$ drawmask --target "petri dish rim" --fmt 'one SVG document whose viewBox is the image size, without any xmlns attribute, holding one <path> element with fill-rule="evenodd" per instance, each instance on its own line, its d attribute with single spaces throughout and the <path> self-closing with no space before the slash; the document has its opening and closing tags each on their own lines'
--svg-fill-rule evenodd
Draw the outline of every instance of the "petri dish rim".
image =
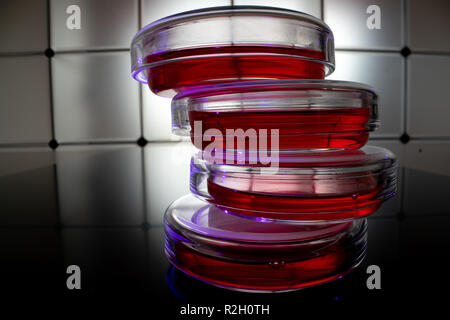
<svg viewBox="0 0 450 320">
<path fill-rule="evenodd" d="M 166 227 L 183 236 L 189 239 L 197 241 L 207 241 L 216 240 L 223 244 L 227 243 L 233 245 L 244 243 L 257 246 L 272 245 L 277 245 L 284 246 L 290 244 L 300 245 L 303 243 L 319 243 L 333 238 L 351 228 L 354 223 L 364 223 L 364 219 L 357 219 L 350 221 L 311 222 L 307 224 L 296 224 L 266 221 L 263 219 L 248 219 L 247 217 L 228 213 L 224 210 L 197 197 L 193 193 L 182 197 L 174 201 L 167 209 L 164 216 L 164 223 Z M 233 231 L 216 228 L 199 224 L 199 215 L 209 214 L 208 209 L 213 209 L 216 216 L 222 216 L 227 218 L 236 220 L 236 223 L 246 224 L 255 228 L 262 227 L 258 232 L 251 232 Z M 280 229 L 277 233 L 264 232 L 275 226 Z"/>
<path fill-rule="evenodd" d="M 308 49 L 311 45 L 325 56 L 319 58 L 311 57 L 307 54 L 296 55 L 285 53 L 275 53 L 271 54 L 267 52 L 241 53 L 235 52 L 231 55 L 235 57 L 256 56 L 270 56 L 296 59 L 308 61 L 324 65 L 326 75 L 331 74 L 335 68 L 333 35 L 331 29 L 320 19 L 305 13 L 287 9 L 259 6 L 223 6 L 204 8 L 180 13 L 157 20 L 141 29 L 133 38 L 131 44 L 131 70 L 133 78 L 142 83 L 148 83 L 147 75 L 147 69 L 171 62 L 178 62 L 195 59 L 227 57 L 231 54 L 212 53 L 204 55 L 188 55 L 184 57 L 172 58 L 150 62 L 145 61 L 146 57 L 167 52 L 196 48 L 209 48 L 217 46 L 229 46 L 277 47 L 288 49 Z M 197 39 L 191 43 L 175 42 L 170 45 L 165 44 L 161 49 L 159 44 L 155 50 L 144 49 L 151 43 L 158 43 L 157 36 L 159 32 L 164 32 L 176 26 L 181 26 L 190 22 L 228 16 L 239 16 L 250 15 L 294 20 L 304 30 L 308 29 L 318 34 L 312 36 L 317 40 L 312 42 L 297 37 L 296 40 L 285 41 L 267 40 L 262 41 L 253 35 L 246 35 L 234 40 L 221 38 L 211 39 L 205 42 Z"/>
<path fill-rule="evenodd" d="M 311 15 L 306 13 L 284 8 L 261 6 L 250 6 L 220 6 L 197 9 L 183 12 L 167 16 L 157 20 L 147 25 L 139 31 L 133 38 L 131 44 L 131 48 L 138 41 L 149 33 L 173 24 L 185 22 L 193 18 L 206 18 L 225 15 L 228 14 L 252 14 L 263 13 L 275 16 L 302 19 L 322 29 L 326 29 L 331 33 L 330 27 L 323 21 Z"/>
</svg>

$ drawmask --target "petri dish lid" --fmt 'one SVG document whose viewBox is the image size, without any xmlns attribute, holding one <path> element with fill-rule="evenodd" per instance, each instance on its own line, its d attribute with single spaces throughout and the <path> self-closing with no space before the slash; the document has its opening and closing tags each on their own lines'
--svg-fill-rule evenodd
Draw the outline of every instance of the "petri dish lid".
<svg viewBox="0 0 450 320">
<path fill-rule="evenodd" d="M 271 7 L 255 6 L 223 6 L 189 11 L 169 16 L 158 20 L 141 29 L 134 37 L 131 44 L 132 74 L 135 79 L 143 83 L 148 83 L 147 69 L 153 66 L 167 63 L 171 59 L 165 59 L 148 63 L 146 58 L 151 55 L 159 54 L 176 50 L 232 46 L 255 46 L 277 48 L 303 49 L 298 53 L 286 56 L 320 63 L 325 66 L 325 74 L 329 76 L 334 70 L 335 64 L 333 35 L 329 27 L 322 21 L 310 15 L 296 11 Z M 233 52 L 233 56 L 244 55 L 278 55 L 274 53 L 266 53 L 262 52 L 244 53 Z M 200 58 L 204 56 L 196 55 L 177 59 L 185 59 Z M 208 54 L 207 57 L 214 57 L 214 54 Z"/>
<path fill-rule="evenodd" d="M 322 174 L 329 179 L 331 174 L 335 178 L 343 179 L 347 177 L 352 180 L 357 172 L 366 175 L 390 174 L 394 176 L 397 168 L 396 156 L 389 150 L 381 147 L 371 146 L 365 146 L 360 149 L 354 150 L 324 150 L 287 152 L 279 151 L 278 155 L 262 155 L 256 151 L 241 151 L 236 150 L 230 155 L 225 152 L 218 155 L 212 155 L 207 152 L 200 151 L 191 159 L 191 172 L 197 172 L 206 173 L 210 176 L 219 175 L 225 177 L 229 174 L 233 175 L 238 174 L 243 178 L 247 175 L 254 179 L 258 179 L 258 174 L 261 179 L 268 179 L 266 173 L 274 173 L 269 176 L 279 179 L 286 175 L 286 179 L 301 179 L 303 174 L 306 179 L 318 179 Z M 277 169 L 267 171 L 268 166 Z"/>
<path fill-rule="evenodd" d="M 324 223 L 324 222 L 306 225 L 300 224 L 294 225 L 290 224 L 278 223 L 264 222 L 257 219 L 253 220 L 231 214 L 220 208 L 199 199 L 191 195 L 186 195 L 170 205 L 165 214 L 165 226 L 174 230 L 178 234 L 197 242 L 203 239 L 214 239 L 229 242 L 264 244 L 303 243 L 304 242 L 319 241 L 330 237 L 334 237 L 340 233 L 344 233 L 349 230 L 354 222 Z"/>
<path fill-rule="evenodd" d="M 237 82 L 202 87 L 185 91 L 175 96 L 172 101 L 172 123 L 174 132 L 181 135 L 188 135 L 191 130 L 188 111 L 221 112 L 233 112 L 240 111 L 244 113 L 250 111 L 300 111 L 307 110 L 311 111 L 323 109 L 329 110 L 341 108 L 369 108 L 369 118 L 367 126 L 370 131 L 378 127 L 378 96 L 374 89 L 364 84 L 346 81 L 324 80 L 261 80 L 263 81 Z"/>
</svg>

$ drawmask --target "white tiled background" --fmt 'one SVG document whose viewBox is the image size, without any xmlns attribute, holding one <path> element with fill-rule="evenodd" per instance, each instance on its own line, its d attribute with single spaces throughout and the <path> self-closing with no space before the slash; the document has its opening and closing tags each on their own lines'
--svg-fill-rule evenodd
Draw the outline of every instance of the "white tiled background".
<svg viewBox="0 0 450 320">
<path fill-rule="evenodd" d="M 1 0 L 0 9 L 0 155 L 5 155 L 16 149 L 28 155 L 36 150 L 49 150 L 58 143 L 59 158 L 74 148 L 89 144 L 107 144 L 110 149 L 115 144 L 134 146 L 140 137 L 142 141 L 170 142 L 178 139 L 170 134 L 170 100 L 152 95 L 147 88 L 131 79 L 129 49 L 132 37 L 141 27 L 161 17 L 183 11 L 204 7 L 227 5 L 258 5 L 277 6 L 306 12 L 325 20 L 334 32 L 337 68 L 329 78 L 364 82 L 374 87 L 380 93 L 380 111 L 381 126 L 372 136 L 372 144 L 386 146 L 397 154 L 401 162 L 415 169 L 426 170 L 450 176 L 450 100 L 447 96 L 450 88 L 448 76 L 450 72 L 450 2 L 445 0 L 423 1 L 419 0 L 188 0 Z M 81 8 L 81 30 L 67 30 L 66 25 L 66 8 L 74 3 Z M 381 30 L 370 30 L 366 27 L 367 7 L 375 4 L 381 8 Z M 412 190 L 409 183 L 401 193 L 413 198 L 419 190 Z M 158 179 L 160 171 L 148 171 L 146 179 Z M 157 146 L 168 152 L 171 143 Z M 153 152 L 147 149 L 146 157 L 153 159 Z M 187 180 L 187 172 L 180 169 L 183 180 Z M 419 205 L 409 211 L 422 210 Z M 73 214 L 67 210 L 67 216 L 72 219 Z M 79 224 L 90 222 L 80 218 Z M 160 206 L 155 202 L 146 206 Z M 408 181 L 408 175 L 399 177 Z M 79 176 L 75 173 L 68 181 Z M 425 185 L 420 192 L 428 190 Z M 410 55 L 401 54 L 410 51 Z"/>
<path fill-rule="evenodd" d="M 23 146 L 42 146 L 52 140 L 62 144 L 133 142 L 142 137 L 149 141 L 171 141 L 178 139 L 170 134 L 170 100 L 155 96 L 144 86 L 138 84 L 130 76 L 129 48 L 132 37 L 142 26 L 164 16 L 191 9 L 232 4 L 229 0 L 5 0 L 1 2 L 0 37 L 0 147 Z M 450 68 L 450 20 L 446 18 L 450 10 L 450 2 L 442 0 L 427 1 L 411 0 L 233 0 L 234 5 L 269 5 L 303 11 L 324 19 L 335 33 L 337 70 L 328 78 L 365 82 L 374 87 L 380 94 L 380 110 L 381 128 L 371 135 L 373 139 L 398 139 L 406 133 L 410 139 L 450 138 L 450 104 L 446 94 L 450 83 L 447 78 Z M 366 27 L 367 6 L 377 4 L 381 10 L 381 30 L 371 30 Z M 81 8 L 81 30 L 70 30 L 66 27 L 67 7 L 74 4 Z M 412 52 L 407 58 L 399 52 L 408 47 Z M 54 57 L 48 57 L 43 53 L 49 48 L 55 52 Z"/>
</svg>

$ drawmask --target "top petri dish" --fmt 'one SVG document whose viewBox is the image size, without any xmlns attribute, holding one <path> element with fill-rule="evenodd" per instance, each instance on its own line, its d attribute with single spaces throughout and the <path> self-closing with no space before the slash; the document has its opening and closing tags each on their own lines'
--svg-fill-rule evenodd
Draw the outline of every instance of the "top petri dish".
<svg viewBox="0 0 450 320">
<path fill-rule="evenodd" d="M 217 83 L 262 79 L 322 79 L 333 72 L 335 67 L 333 35 L 329 27 L 322 21 L 310 15 L 295 11 L 270 7 L 250 6 L 225 6 L 184 12 L 158 20 L 146 26 L 136 34 L 131 44 L 132 74 L 136 80 L 148 84 L 151 90 L 158 95 L 170 97 L 188 88 Z"/>
</svg>

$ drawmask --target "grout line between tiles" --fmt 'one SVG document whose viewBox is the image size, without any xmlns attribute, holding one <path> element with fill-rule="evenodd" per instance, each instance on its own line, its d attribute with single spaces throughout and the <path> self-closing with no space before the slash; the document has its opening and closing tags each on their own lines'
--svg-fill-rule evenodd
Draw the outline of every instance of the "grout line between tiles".
<svg viewBox="0 0 450 320">
<path fill-rule="evenodd" d="M 320 0 L 321 12 L 321 20 L 324 21 L 325 21 L 325 15 L 324 4 L 324 0 Z"/>
<path fill-rule="evenodd" d="M 137 141 L 131 140 L 127 141 L 107 141 L 95 142 L 97 141 L 89 142 L 59 142 L 59 146 L 92 146 L 99 145 L 97 146 L 112 145 L 135 145 Z M 11 144 L 0 144 L 0 149 L 17 148 L 26 148 L 47 147 L 47 143 L 13 143 Z M 443 142 L 450 142 L 450 137 L 441 137 L 436 136 L 432 137 L 411 137 L 410 142 L 418 141 Z M 176 144 L 185 141 L 171 140 L 157 140 L 153 141 L 151 140 L 147 142 L 150 144 L 160 144 L 171 143 Z M 368 142 L 375 141 L 385 140 L 390 141 L 396 141 L 400 139 L 397 137 L 371 137 Z"/>
<path fill-rule="evenodd" d="M 130 48 L 112 48 L 108 49 L 87 49 L 65 50 L 60 50 L 54 49 L 55 54 L 72 54 L 95 53 L 103 53 L 126 52 L 130 52 Z M 335 48 L 335 52 L 348 52 L 371 53 L 399 53 L 401 49 L 375 49 L 353 48 Z M 39 55 L 44 55 L 44 52 L 40 51 L 33 51 L 29 52 L 20 52 L 0 53 L 0 58 L 7 57 L 34 56 Z M 438 51 L 418 50 L 410 48 L 412 54 L 430 55 L 443 56 L 450 56 L 450 52 L 442 51 Z"/>
<path fill-rule="evenodd" d="M 48 147 L 48 144 L 43 142 L 38 142 L 40 143 L 12 143 L 0 144 L 0 149 L 3 148 L 29 148 L 44 147 Z"/>
<path fill-rule="evenodd" d="M 372 137 L 373 136 L 369 137 L 369 142 L 375 140 L 397 140 L 400 138 L 397 136 L 391 136 L 387 137 L 379 136 L 374 136 Z"/>
<path fill-rule="evenodd" d="M 370 49 L 356 48 L 358 49 L 350 48 L 336 48 L 335 51 L 338 52 L 346 52 L 367 53 L 378 53 L 382 54 L 387 53 L 394 53 L 399 54 L 401 50 L 389 49 Z M 428 55 L 446 56 L 450 56 L 450 52 L 428 51 L 415 50 L 410 48 L 409 48 L 411 51 L 411 55 L 417 54 Z"/>
<path fill-rule="evenodd" d="M 407 0 L 402 0 L 402 23 L 403 31 L 402 29 L 403 44 L 408 47 L 409 43 L 409 38 L 408 40 L 409 34 L 409 30 L 408 25 L 409 21 L 408 14 Z"/>
<path fill-rule="evenodd" d="M 138 25 L 138 29 L 139 31 L 142 27 L 142 2 L 141 0 L 137 0 L 138 16 L 138 22 L 137 20 Z"/>
<path fill-rule="evenodd" d="M 139 82 L 138 85 L 138 90 L 139 98 L 138 96 L 139 110 L 140 130 L 140 137 L 144 137 L 144 118 L 143 111 L 144 113 L 143 106 L 143 90 L 142 86 Z M 141 0 L 137 0 L 138 6 L 138 23 L 137 21 L 138 26 L 138 30 L 140 30 L 142 26 L 142 5 Z"/>
<path fill-rule="evenodd" d="M 450 52 L 440 51 L 431 51 L 419 50 L 411 49 L 410 47 L 411 53 L 412 54 L 428 55 L 441 56 L 450 56 Z"/>
<path fill-rule="evenodd" d="M 437 136 L 423 137 L 418 136 L 414 137 L 411 137 L 411 140 L 409 141 L 447 141 L 445 140 L 450 141 L 450 137 L 446 136 Z"/>
<path fill-rule="evenodd" d="M 398 53 L 400 52 L 400 48 L 399 50 L 391 49 L 372 49 L 354 48 L 335 48 L 335 51 L 338 52 L 351 52 L 370 53 Z"/>
<path fill-rule="evenodd" d="M 103 141 L 83 142 L 60 142 L 59 145 L 62 146 L 76 146 L 81 145 L 79 146 L 88 145 L 124 145 L 131 144 L 135 145 L 137 141 L 133 140 L 128 140 L 126 141 Z"/>
<path fill-rule="evenodd" d="M 408 116 L 409 111 L 408 104 L 408 95 L 409 89 L 408 91 L 409 80 L 408 75 L 409 71 L 408 64 L 408 57 L 403 57 L 402 61 L 403 63 L 403 94 L 403 100 L 402 105 L 403 111 L 402 122 L 403 130 L 406 134 L 410 135 L 409 131 Z"/>
<path fill-rule="evenodd" d="M 131 48 L 112 48 L 108 49 L 84 49 L 66 50 L 62 50 L 54 49 L 55 54 L 74 54 L 93 53 L 106 53 L 125 52 L 129 52 Z"/>
<path fill-rule="evenodd" d="M 51 127 L 51 132 L 52 140 L 56 140 L 56 127 L 55 110 L 54 106 L 53 87 L 52 64 L 52 63 L 51 59 L 48 59 L 48 63 L 49 81 L 49 93 L 50 107 Z"/>
<path fill-rule="evenodd" d="M 58 142 L 59 146 L 92 146 L 99 145 L 97 146 L 112 145 L 136 145 L 136 140 L 128 140 L 126 141 L 103 141 L 99 142 L 95 141 L 91 142 Z M 0 144 L 0 149 L 17 148 L 31 148 L 42 147 L 46 147 L 49 145 L 43 142 L 41 143 L 20 143 Z M 176 144 L 184 141 L 172 140 L 159 140 L 157 141 L 148 141 L 149 145 L 150 144 L 171 143 Z"/>
<path fill-rule="evenodd" d="M 55 112 L 54 103 L 53 86 L 52 63 L 52 57 L 47 57 L 48 64 L 49 84 L 49 95 L 50 109 L 51 129 L 50 127 L 51 133 L 51 140 L 56 140 L 56 129 L 55 131 L 56 125 Z M 47 0 L 47 33 L 48 39 L 47 48 L 51 48 L 52 39 L 51 38 L 51 15 L 50 0 Z"/>
<path fill-rule="evenodd" d="M 8 52 L 0 53 L 0 58 L 14 57 L 31 56 L 40 56 L 44 55 L 44 52 L 42 51 L 31 51 L 27 52 Z"/>
<path fill-rule="evenodd" d="M 408 114 L 408 86 L 409 82 L 408 77 L 408 57 L 403 57 L 402 62 L 403 60 L 403 81 L 404 79 L 403 86 L 403 104 L 402 106 L 403 110 L 402 121 L 403 131 L 409 135 Z M 409 32 L 408 27 L 408 19 L 407 0 L 402 0 L 403 10 L 403 16 L 402 23 L 403 31 L 402 29 L 403 42 L 405 46 L 409 48 L 408 45 L 409 44 L 408 37 Z"/>
<path fill-rule="evenodd" d="M 136 141 L 132 140 L 127 141 L 118 141 L 86 142 L 58 142 L 59 146 L 90 146 L 121 145 L 136 145 Z M 11 144 L 0 144 L 0 149 L 17 148 L 26 148 L 47 147 L 47 143 L 13 143 Z M 450 137 L 411 137 L 410 142 L 418 141 L 443 142 L 450 142 Z M 397 137 L 370 137 L 368 144 L 372 141 L 381 141 L 379 140 L 396 141 L 400 139 Z M 162 144 L 169 143 L 176 144 L 184 141 L 170 140 L 159 140 L 151 141 L 151 140 L 147 142 L 150 144 Z"/>
</svg>

